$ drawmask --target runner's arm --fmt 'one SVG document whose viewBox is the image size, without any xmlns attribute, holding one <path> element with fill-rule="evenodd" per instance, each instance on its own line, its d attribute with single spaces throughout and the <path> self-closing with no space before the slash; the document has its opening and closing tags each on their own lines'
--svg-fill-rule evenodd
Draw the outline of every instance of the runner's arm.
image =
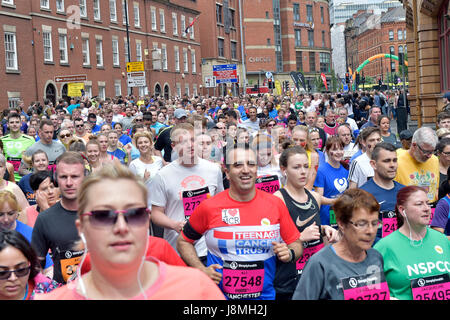
<svg viewBox="0 0 450 320">
<path fill-rule="evenodd" d="M 171 219 L 165 214 L 164 207 L 156 206 L 157 205 L 152 205 L 152 212 L 151 216 L 152 222 L 153 222 L 159 226 L 170 229 L 174 230 L 177 232 L 181 232 L 183 225 L 184 227 L 185 221 L 178 221 Z"/>
</svg>

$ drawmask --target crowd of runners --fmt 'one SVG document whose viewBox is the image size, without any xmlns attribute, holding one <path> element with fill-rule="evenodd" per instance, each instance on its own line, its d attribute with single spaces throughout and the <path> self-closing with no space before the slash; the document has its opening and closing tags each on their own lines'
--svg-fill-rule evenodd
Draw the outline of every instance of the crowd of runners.
<svg viewBox="0 0 450 320">
<path fill-rule="evenodd" d="M 165 98 L 158 96 L 134 96 L 105 99 L 83 97 L 55 103 L 46 100 L 3 110 L 0 151 L 0 300 L 158 299 L 181 300 L 317 300 L 321 299 L 354 300 L 450 300 L 450 92 L 443 96 L 445 107 L 438 112 L 436 127 L 423 126 L 413 131 L 407 129 L 409 106 L 401 91 L 352 93 L 324 93 L 278 96 L 274 94 L 212 97 L 206 96 Z"/>
</svg>

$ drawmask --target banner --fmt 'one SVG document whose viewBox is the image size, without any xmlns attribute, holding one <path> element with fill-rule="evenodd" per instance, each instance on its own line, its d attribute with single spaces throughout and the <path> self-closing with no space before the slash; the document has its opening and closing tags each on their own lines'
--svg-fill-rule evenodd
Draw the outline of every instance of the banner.
<svg viewBox="0 0 450 320">
<path fill-rule="evenodd" d="M 81 97 L 82 95 L 82 90 L 84 91 L 85 86 L 84 83 L 69 83 L 68 86 L 68 91 L 67 95 L 70 97 Z"/>
<path fill-rule="evenodd" d="M 298 91 L 300 91 L 300 86 L 302 86 L 306 92 L 306 86 L 305 79 L 303 73 L 299 72 L 295 72 L 293 71 L 289 73 L 296 86 Z"/>
<path fill-rule="evenodd" d="M 327 91 L 328 91 L 327 81 L 326 77 L 324 73 L 321 73 L 321 78 L 324 84 Z"/>
</svg>

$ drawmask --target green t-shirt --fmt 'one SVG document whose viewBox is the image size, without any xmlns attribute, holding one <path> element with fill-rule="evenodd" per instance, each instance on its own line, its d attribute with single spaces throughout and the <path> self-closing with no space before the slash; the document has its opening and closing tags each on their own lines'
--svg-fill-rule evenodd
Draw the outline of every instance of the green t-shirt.
<svg viewBox="0 0 450 320">
<path fill-rule="evenodd" d="M 419 241 L 414 241 L 414 246 L 410 243 L 410 239 L 397 230 L 379 241 L 373 248 L 380 252 L 384 260 L 384 271 L 389 288 L 391 296 L 401 300 L 412 300 L 411 280 L 413 279 L 448 273 L 450 273 L 450 242 L 445 235 L 432 229 L 428 229 L 421 245 Z"/>
<path fill-rule="evenodd" d="M 22 152 L 26 151 L 29 147 L 35 143 L 35 139 L 33 137 L 23 134 L 17 139 L 11 138 L 10 134 L 0 137 L 3 143 L 3 148 L 4 154 L 8 162 L 12 163 L 14 167 L 15 174 L 14 175 L 17 183 L 22 177 L 18 174 L 18 169 L 20 165 L 22 158 Z"/>
</svg>

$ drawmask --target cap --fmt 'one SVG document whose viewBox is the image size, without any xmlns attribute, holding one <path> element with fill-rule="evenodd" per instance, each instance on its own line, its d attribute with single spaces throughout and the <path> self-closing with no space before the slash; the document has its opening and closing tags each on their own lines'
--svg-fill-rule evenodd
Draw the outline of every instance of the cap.
<svg viewBox="0 0 450 320">
<path fill-rule="evenodd" d="M 179 119 L 183 117 L 187 117 L 187 114 L 185 110 L 181 108 L 179 108 L 175 110 L 174 113 L 175 118 Z"/>
<path fill-rule="evenodd" d="M 450 92 L 446 92 L 443 97 L 444 98 L 448 100 L 450 100 Z"/>
<path fill-rule="evenodd" d="M 399 135 L 400 139 L 401 140 L 405 139 L 408 140 L 412 138 L 413 136 L 413 135 L 410 130 L 404 130 L 402 131 L 401 131 Z"/>
</svg>

